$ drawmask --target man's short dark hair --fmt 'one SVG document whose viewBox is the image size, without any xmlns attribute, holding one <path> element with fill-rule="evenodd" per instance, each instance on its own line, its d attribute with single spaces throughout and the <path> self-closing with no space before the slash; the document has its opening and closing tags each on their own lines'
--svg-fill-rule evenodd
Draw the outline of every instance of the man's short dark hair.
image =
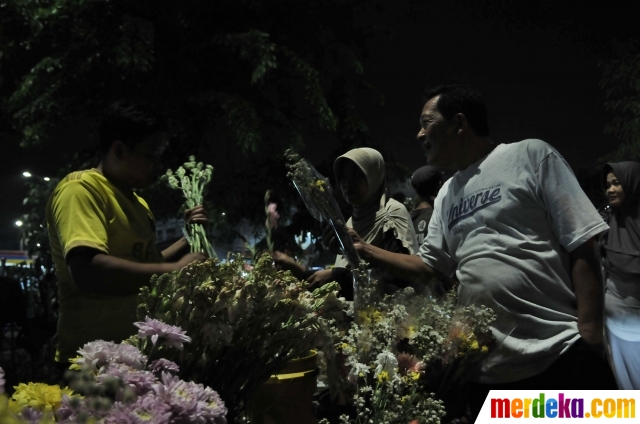
<svg viewBox="0 0 640 424">
<path fill-rule="evenodd" d="M 99 129 L 100 149 L 103 154 L 107 153 L 114 141 L 119 140 L 128 146 L 132 147 L 139 143 L 144 139 L 158 132 L 166 132 L 167 128 L 166 121 L 147 104 L 142 102 L 134 102 L 126 100 L 120 100 L 111 104 L 106 110 L 101 121 Z"/>
<path fill-rule="evenodd" d="M 459 84 L 453 84 L 449 85 L 441 85 L 425 90 L 424 97 L 425 102 L 439 95 L 439 98 L 436 104 L 438 111 L 442 114 L 445 119 L 450 120 L 458 113 L 464 114 L 469 124 L 477 136 L 485 137 L 489 136 L 490 130 L 489 130 L 487 109 L 482 95 L 478 92 L 467 86 Z"/>
</svg>

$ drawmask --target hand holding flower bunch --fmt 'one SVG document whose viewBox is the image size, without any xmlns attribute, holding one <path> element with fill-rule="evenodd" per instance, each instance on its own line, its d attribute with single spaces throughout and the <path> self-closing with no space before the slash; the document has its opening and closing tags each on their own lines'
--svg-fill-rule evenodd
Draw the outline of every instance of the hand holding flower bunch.
<svg viewBox="0 0 640 424">
<path fill-rule="evenodd" d="M 346 222 L 333 196 L 331 186 L 328 180 L 316 171 L 308 161 L 288 149 L 286 153 L 289 170 L 288 174 L 312 216 L 319 221 L 325 221 L 329 223 L 335 234 L 341 251 L 352 267 L 356 268 L 361 261 L 347 232 Z"/>
<path fill-rule="evenodd" d="M 194 156 L 190 156 L 189 161 L 175 171 L 169 170 L 162 178 L 171 188 L 181 190 L 185 198 L 185 204 L 187 208 L 187 213 L 184 230 L 186 238 L 191 248 L 191 252 L 204 252 L 213 258 L 217 257 L 214 250 L 209 241 L 202 221 L 199 217 L 203 210 L 201 205 L 203 204 L 206 187 L 211 179 L 213 168 L 210 164 L 205 166 L 202 162 L 196 162 Z M 195 214 L 195 218 L 190 216 Z"/>
</svg>

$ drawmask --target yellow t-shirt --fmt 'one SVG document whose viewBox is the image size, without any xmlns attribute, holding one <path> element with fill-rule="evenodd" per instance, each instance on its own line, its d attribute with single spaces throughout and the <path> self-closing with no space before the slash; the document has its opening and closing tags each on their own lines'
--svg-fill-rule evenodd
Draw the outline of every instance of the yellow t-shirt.
<svg viewBox="0 0 640 424">
<path fill-rule="evenodd" d="M 55 359 L 65 363 L 69 358 L 77 356 L 76 351 L 86 343 L 98 339 L 119 342 L 137 332 L 132 323 L 136 321 L 137 295 L 116 296 L 84 292 L 78 289 L 69 272 L 66 260 L 68 253 L 75 247 L 91 247 L 112 256 L 137 262 L 156 263 L 164 260 L 156 244 L 154 217 L 145 201 L 135 194 L 130 199 L 95 169 L 70 173 L 60 182 L 49 199 L 46 210 L 46 215 L 52 256 L 56 266 L 60 308 L 58 326 L 58 351 Z"/>
</svg>

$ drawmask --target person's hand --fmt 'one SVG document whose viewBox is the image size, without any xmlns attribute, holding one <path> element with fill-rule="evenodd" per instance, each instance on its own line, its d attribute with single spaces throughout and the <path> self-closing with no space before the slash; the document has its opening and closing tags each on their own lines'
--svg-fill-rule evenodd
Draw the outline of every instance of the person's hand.
<svg viewBox="0 0 640 424">
<path fill-rule="evenodd" d="M 192 263 L 198 261 L 203 261 L 209 258 L 205 253 L 201 252 L 195 252 L 186 254 L 179 260 L 174 264 L 176 265 L 175 270 L 179 270 Z"/>
<path fill-rule="evenodd" d="M 273 260 L 275 264 L 278 269 L 290 270 L 293 268 L 297 268 L 298 264 L 295 259 L 285 253 L 279 251 L 275 251 L 271 253 L 271 255 Z"/>
<path fill-rule="evenodd" d="M 340 245 L 332 226 L 328 224 L 324 229 L 322 235 L 322 244 L 326 249 L 332 253 L 337 254 L 341 254 L 340 249 Z"/>
<path fill-rule="evenodd" d="M 193 208 L 185 210 L 183 218 L 186 223 L 193 224 L 200 224 L 206 227 L 210 222 L 210 220 L 207 212 L 201 204 Z"/>
<path fill-rule="evenodd" d="M 365 253 L 366 244 L 367 244 L 353 228 L 347 228 L 347 232 L 351 238 L 354 244 L 354 247 L 356 251 L 361 258 L 365 258 Z"/>
<path fill-rule="evenodd" d="M 321 270 L 317 271 L 307 278 L 309 285 L 308 289 L 311 290 L 320 287 L 329 282 L 333 281 L 332 274 L 332 269 Z"/>
</svg>

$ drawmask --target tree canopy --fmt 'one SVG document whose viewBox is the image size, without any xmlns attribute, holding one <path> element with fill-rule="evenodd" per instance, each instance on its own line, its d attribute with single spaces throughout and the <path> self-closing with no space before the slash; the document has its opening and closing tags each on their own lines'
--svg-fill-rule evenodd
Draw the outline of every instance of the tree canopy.
<svg viewBox="0 0 640 424">
<path fill-rule="evenodd" d="M 352 0 L 237 0 L 231 1 L 105 0 L 9 0 L 1 12 L 4 29 L 0 64 L 3 75 L 1 91 L 8 122 L 25 147 L 51 142 L 56 128 L 79 119 L 97 121 L 106 105 L 119 98 L 142 99 L 152 103 L 170 119 L 172 142 L 165 164 L 175 168 L 191 154 L 215 167 L 209 196 L 217 212 L 225 211 L 225 223 L 232 227 L 243 216 L 258 222 L 263 219 L 262 198 L 266 189 L 286 190 L 287 184 L 282 154 L 288 146 L 303 149 L 305 137 L 337 141 L 340 149 L 369 144 L 366 126 L 357 112 L 358 97 L 370 96 L 366 101 L 382 101 L 373 95 L 363 77 L 363 59 L 378 31 L 356 18 L 362 8 L 379 8 L 377 3 Z"/>
<path fill-rule="evenodd" d="M 615 49 L 617 54 L 616 58 L 603 64 L 603 77 L 601 85 L 605 90 L 607 97 L 606 108 L 614 114 L 614 118 L 606 128 L 606 132 L 617 137 L 622 142 L 615 151 L 603 159 L 616 161 L 629 160 L 640 160 L 640 53 L 637 40 L 627 42 L 616 42 Z"/>
</svg>

